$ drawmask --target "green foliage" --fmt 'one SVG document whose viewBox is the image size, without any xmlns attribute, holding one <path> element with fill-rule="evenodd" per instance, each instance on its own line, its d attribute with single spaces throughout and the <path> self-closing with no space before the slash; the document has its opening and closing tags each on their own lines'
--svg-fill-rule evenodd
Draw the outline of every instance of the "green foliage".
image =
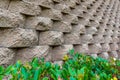
<svg viewBox="0 0 120 80">
<path fill-rule="evenodd" d="M 9 80 L 116 80 L 120 79 L 120 60 L 116 60 L 113 58 L 112 58 L 109 60 L 104 59 L 99 57 L 95 59 L 93 57 L 84 55 L 84 54 L 75 53 L 74 50 L 70 50 L 69 53 L 71 54 L 65 56 L 63 61 L 64 61 L 63 65 L 61 67 L 57 64 L 54 64 L 50 62 L 45 62 L 43 58 L 39 60 L 38 58 L 34 58 L 32 61 L 25 64 L 22 64 L 20 61 L 16 62 L 16 64 L 8 66 L 7 68 L 0 66 L 0 80 L 2 80 L 5 76 L 9 77 Z"/>
</svg>

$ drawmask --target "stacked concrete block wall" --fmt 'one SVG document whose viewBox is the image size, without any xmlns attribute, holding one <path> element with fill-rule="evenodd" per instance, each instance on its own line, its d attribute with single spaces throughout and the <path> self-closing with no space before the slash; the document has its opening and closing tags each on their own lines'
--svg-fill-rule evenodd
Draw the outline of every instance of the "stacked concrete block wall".
<svg viewBox="0 0 120 80">
<path fill-rule="evenodd" d="M 45 60 L 54 61 L 61 61 L 63 56 L 68 53 L 70 49 L 74 48 L 76 52 L 80 52 L 89 55 L 96 57 L 99 56 L 103 57 L 107 59 L 111 57 L 120 58 L 120 0 L 0 0 L 0 65 L 8 65 L 13 63 L 17 60 L 22 60 L 22 62 L 30 61 L 33 57 L 45 57 Z"/>
</svg>

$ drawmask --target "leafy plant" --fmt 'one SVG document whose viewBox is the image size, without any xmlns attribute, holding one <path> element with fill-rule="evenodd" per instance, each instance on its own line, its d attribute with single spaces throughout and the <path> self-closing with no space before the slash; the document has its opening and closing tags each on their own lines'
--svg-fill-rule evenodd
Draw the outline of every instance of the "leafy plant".
<svg viewBox="0 0 120 80">
<path fill-rule="evenodd" d="M 99 57 L 95 59 L 95 58 L 83 54 L 75 53 L 74 49 L 73 49 L 69 51 L 69 54 L 64 56 L 63 59 L 64 62 L 62 66 L 57 65 L 59 64 L 54 64 L 50 62 L 45 62 L 43 58 L 39 59 L 38 58 L 34 58 L 32 61 L 25 64 L 21 64 L 23 63 L 20 61 L 16 62 L 16 64 L 12 65 L 10 65 L 6 68 L 5 68 L 2 66 L 0 66 L 0 80 L 1 80 L 7 77 L 10 80 L 119 80 L 120 78 L 120 60 L 115 60 L 117 59 L 112 58 L 108 60 L 104 59 Z"/>
</svg>

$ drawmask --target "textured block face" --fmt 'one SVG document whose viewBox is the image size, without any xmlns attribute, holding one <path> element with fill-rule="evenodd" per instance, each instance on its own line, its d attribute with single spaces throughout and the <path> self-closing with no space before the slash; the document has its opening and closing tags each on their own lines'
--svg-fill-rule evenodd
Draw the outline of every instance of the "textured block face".
<svg viewBox="0 0 120 80">
<path fill-rule="evenodd" d="M 32 3 L 36 5 L 38 5 L 44 8 L 50 9 L 51 8 L 53 3 L 52 0 L 23 0 L 23 1 Z M 56 0 L 58 1 L 60 0 Z"/>
<path fill-rule="evenodd" d="M 36 45 L 38 41 L 38 37 L 36 31 L 35 30 L 25 29 L 17 28 L 15 29 L 1 29 L 0 32 L 0 46 L 7 47 L 26 47 L 34 45 Z"/>
<path fill-rule="evenodd" d="M 62 21 L 55 21 L 53 25 L 52 31 L 53 30 L 61 32 L 68 33 L 72 31 L 72 27 L 70 23 Z"/>
<path fill-rule="evenodd" d="M 10 11 L 2 9 L 0 9 L 0 27 L 23 27 L 24 22 L 24 18 L 20 15 L 15 14 L 10 12 Z"/>
<path fill-rule="evenodd" d="M 4 66 L 12 64 L 14 61 L 15 55 L 15 51 L 11 50 L 13 49 L 4 48 L 0 48 L 0 65 L 4 65 Z"/>
<path fill-rule="evenodd" d="M 46 17 L 48 17 L 54 20 L 59 20 L 57 21 L 62 20 L 62 14 L 59 10 L 51 9 L 45 9 L 41 12 L 41 16 Z"/>
<path fill-rule="evenodd" d="M 40 17 L 29 17 L 26 22 L 25 27 L 25 28 L 29 28 L 38 30 L 43 31 L 51 29 L 53 27 L 53 23 L 51 19 L 50 18 Z"/>
<path fill-rule="evenodd" d="M 27 61 L 31 61 L 34 57 L 41 58 L 41 57 L 45 57 L 45 60 L 50 60 L 51 56 L 49 53 L 50 48 L 48 47 L 50 46 L 34 46 L 34 47 L 19 49 L 17 52 L 16 56 L 16 60 L 21 60 L 23 63 Z"/>
<path fill-rule="evenodd" d="M 70 9 L 67 5 L 63 4 L 57 4 L 59 5 L 55 5 L 55 9 L 59 10 L 63 13 L 67 13 L 66 14 L 70 13 Z"/>
<path fill-rule="evenodd" d="M 9 4 L 10 0 L 0 0 L 0 8 L 5 9 L 7 9 Z"/>
<path fill-rule="evenodd" d="M 66 33 L 64 36 L 64 40 L 65 44 L 80 44 L 80 35 L 77 33 Z"/>
<path fill-rule="evenodd" d="M 58 3 L 62 1 L 63 0 L 51 0 L 54 2 Z"/>
<path fill-rule="evenodd" d="M 89 51 L 88 44 L 78 44 L 80 45 L 75 45 L 74 47 L 75 51 L 80 53 L 87 54 Z"/>
<path fill-rule="evenodd" d="M 42 7 L 47 8 L 51 8 L 52 6 L 52 2 L 53 4 L 52 0 L 37 0 L 39 1 L 39 5 Z"/>
<path fill-rule="evenodd" d="M 106 34 L 104 38 L 105 42 L 104 40 L 105 43 L 109 43 L 113 42 L 112 38 L 110 36 L 106 36 Z"/>
<path fill-rule="evenodd" d="M 93 34 L 93 43 L 102 43 L 104 41 L 103 36 L 102 34 Z"/>
<path fill-rule="evenodd" d="M 87 25 L 90 26 L 91 26 L 91 29 L 93 27 L 94 28 L 98 26 L 99 24 L 100 23 L 94 20 L 95 19 L 90 19 Z"/>
<path fill-rule="evenodd" d="M 51 54 L 52 52 L 52 61 L 57 61 L 58 59 L 58 61 L 63 59 L 63 56 L 67 54 L 69 51 L 69 50 L 73 49 L 73 45 L 64 45 L 56 47 L 53 48 Z"/>
<path fill-rule="evenodd" d="M 77 52 L 84 53 L 84 54 L 93 56 L 95 58 L 99 56 L 100 56 L 107 59 L 111 57 L 120 58 L 120 1 L 118 0 L 0 0 L 0 47 L 2 47 L 1 52 L 5 53 L 5 51 L 9 51 L 11 54 L 13 49 L 17 51 L 15 55 L 16 60 L 21 59 L 19 60 L 27 61 L 31 60 L 34 57 L 39 57 L 44 56 L 46 60 L 50 60 L 50 59 L 61 64 L 62 57 L 71 49 L 74 48 L 76 53 Z M 12 57 L 10 58 L 12 62 L 14 62 L 14 60 L 12 61 Z M 8 63 L 4 61 L 3 63 L 8 64 L 9 62 Z"/>
<path fill-rule="evenodd" d="M 51 46 L 57 45 L 61 45 L 64 41 L 63 37 L 63 33 L 55 31 L 47 31 L 45 32 L 41 32 L 39 36 L 39 44 L 42 45 L 53 45 Z"/>
<path fill-rule="evenodd" d="M 109 56 L 107 52 L 104 52 L 98 55 L 101 57 L 107 59 L 109 58 Z"/>
<path fill-rule="evenodd" d="M 115 42 L 119 42 L 120 38 L 119 40 L 118 36 L 114 36 L 112 38 L 114 43 Z"/>
<path fill-rule="evenodd" d="M 110 51 L 112 52 L 108 54 L 110 54 L 110 57 L 118 59 L 118 56 L 117 51 Z"/>
<path fill-rule="evenodd" d="M 63 18 L 63 20 L 72 24 L 78 24 L 78 17 L 76 15 L 72 14 L 65 14 Z"/>
<path fill-rule="evenodd" d="M 100 44 L 89 44 L 89 53 L 100 53 L 102 50 L 102 48 Z"/>
<path fill-rule="evenodd" d="M 81 43 L 88 43 L 86 44 L 93 42 L 93 38 L 92 35 L 88 34 L 84 34 L 82 35 L 81 36 Z"/>
<path fill-rule="evenodd" d="M 94 27 L 87 27 L 86 29 L 86 33 L 89 34 L 95 34 L 97 31 L 98 30 Z"/>
<path fill-rule="evenodd" d="M 41 10 L 41 8 L 39 6 L 32 3 L 31 3 L 24 1 L 11 1 L 11 3 L 8 9 L 12 12 L 19 13 L 26 15 L 30 15 L 31 16 L 40 14 Z"/>
<path fill-rule="evenodd" d="M 112 51 L 118 50 L 119 48 L 117 44 L 116 43 L 112 43 L 110 44 L 109 44 Z"/>
<path fill-rule="evenodd" d="M 101 43 L 102 49 L 102 51 L 110 51 L 111 50 L 109 44 L 107 43 L 103 43 L 102 45 Z"/>
<path fill-rule="evenodd" d="M 78 24 L 79 25 L 74 25 L 72 31 L 73 32 L 81 34 L 85 34 L 86 33 L 86 29 L 85 29 L 84 25 Z"/>
</svg>

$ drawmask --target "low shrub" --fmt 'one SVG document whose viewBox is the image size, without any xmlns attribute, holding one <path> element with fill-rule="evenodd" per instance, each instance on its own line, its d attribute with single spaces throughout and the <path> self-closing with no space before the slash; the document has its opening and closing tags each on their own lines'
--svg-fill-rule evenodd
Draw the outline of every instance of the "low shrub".
<svg viewBox="0 0 120 80">
<path fill-rule="evenodd" d="M 83 55 L 85 54 L 74 53 L 74 50 L 70 50 L 69 54 L 64 56 L 63 59 L 64 62 L 62 66 L 57 65 L 59 64 L 54 64 L 50 62 L 45 62 L 43 58 L 39 59 L 38 58 L 34 58 L 32 61 L 25 64 L 23 64 L 19 61 L 15 63 L 17 64 L 11 65 L 10 65 L 6 68 L 5 68 L 2 66 L 0 66 L 0 80 L 2 80 L 7 77 L 10 78 L 7 80 L 120 80 L 120 60 L 116 60 L 113 58 L 112 58 L 108 60 L 98 57 L 99 58 L 92 58 L 94 57 Z"/>
</svg>

